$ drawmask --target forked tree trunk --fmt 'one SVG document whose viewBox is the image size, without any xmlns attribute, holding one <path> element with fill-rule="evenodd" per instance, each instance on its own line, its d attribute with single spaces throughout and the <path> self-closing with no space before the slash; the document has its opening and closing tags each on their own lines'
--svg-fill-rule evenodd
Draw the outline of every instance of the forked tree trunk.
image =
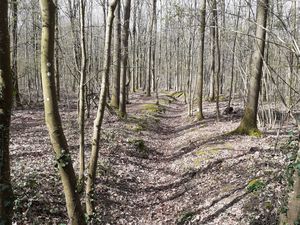
<svg viewBox="0 0 300 225">
<path fill-rule="evenodd" d="M 263 59 L 265 48 L 265 43 L 267 18 L 268 10 L 269 5 L 268 0 L 258 0 L 257 5 L 257 9 L 256 24 L 257 22 L 256 31 L 256 39 L 254 45 L 254 51 L 252 57 L 250 72 L 250 79 L 248 95 L 245 110 L 244 115 L 240 124 L 238 128 L 234 132 L 234 133 L 250 135 L 256 135 L 260 133 L 257 127 L 257 118 L 258 102 L 261 83 L 262 73 Z"/>
<path fill-rule="evenodd" d="M 49 133 L 51 142 L 56 156 L 57 164 L 60 174 L 64 190 L 66 200 L 68 216 L 72 225 L 82 225 L 86 224 L 83 211 L 82 210 L 79 196 L 76 189 L 76 178 L 71 159 L 66 139 L 63 131 L 57 103 L 55 83 L 54 68 L 54 47 L 55 25 L 55 6 L 52 0 L 40 0 L 41 13 L 42 17 L 42 26 L 41 49 L 41 70 L 44 101 L 45 113 L 45 118 Z"/>
<path fill-rule="evenodd" d="M 114 12 L 116 7 L 120 0 L 112 0 L 109 6 L 108 13 L 106 29 L 105 41 L 104 58 L 104 65 L 102 81 L 101 86 L 101 90 L 99 96 L 99 103 L 96 118 L 94 122 L 94 126 L 92 140 L 92 148 L 90 160 L 87 180 L 86 191 L 86 211 L 88 216 L 92 216 L 93 212 L 93 200 L 94 188 L 98 158 L 99 150 L 100 132 L 104 115 L 104 112 L 106 104 L 106 99 L 108 80 L 110 69 L 111 51 L 112 28 L 114 16 Z"/>
<path fill-rule="evenodd" d="M 10 46 L 8 26 L 8 4 L 7 0 L 2 0 L 0 6 L 0 73 L 0 157 L 0 223 L 6 225 L 10 225 L 12 222 L 12 211 L 14 203 L 12 190 L 10 178 L 10 167 L 9 144 L 9 133 L 10 127 L 11 113 L 13 98 L 13 88 L 10 64 Z"/>
</svg>

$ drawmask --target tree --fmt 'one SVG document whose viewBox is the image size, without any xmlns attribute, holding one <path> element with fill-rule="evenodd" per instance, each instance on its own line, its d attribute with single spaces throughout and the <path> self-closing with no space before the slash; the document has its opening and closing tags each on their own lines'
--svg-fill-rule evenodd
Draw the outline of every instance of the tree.
<svg viewBox="0 0 300 225">
<path fill-rule="evenodd" d="M 84 130 L 85 122 L 85 100 L 86 78 L 86 48 L 85 27 L 85 7 L 86 1 L 84 0 L 80 0 L 80 35 L 81 55 L 80 74 L 79 95 L 79 105 L 78 116 L 79 134 L 80 132 L 79 141 L 79 178 L 78 180 L 79 188 L 82 189 L 84 182 L 85 158 L 84 153 L 84 146 L 85 140 L 84 142 L 85 128 Z"/>
<path fill-rule="evenodd" d="M 55 0 L 56 9 L 55 22 L 55 40 L 56 38 L 55 47 L 55 77 L 57 97 L 57 100 L 60 101 L 60 66 L 59 49 L 60 51 L 59 44 L 59 15 L 58 0 Z"/>
<path fill-rule="evenodd" d="M 266 29 L 268 9 L 269 5 L 268 0 L 258 0 L 257 4 L 256 27 L 256 37 L 254 45 L 254 50 L 251 61 L 250 76 L 249 88 L 247 100 L 243 117 L 241 122 L 238 128 L 233 133 L 250 135 L 260 133 L 257 126 L 257 120 L 258 102 L 261 83 L 262 73 L 263 59 L 265 48 Z"/>
<path fill-rule="evenodd" d="M 106 27 L 105 46 L 104 53 L 104 64 L 102 80 L 101 86 L 101 90 L 99 96 L 99 103 L 96 117 L 94 122 L 94 126 L 92 140 L 92 147 L 90 160 L 89 165 L 88 175 L 86 189 L 86 209 L 88 216 L 92 216 L 94 208 L 93 207 L 93 203 L 94 186 L 95 182 L 97 165 L 99 150 L 100 134 L 106 103 L 107 91 L 107 87 L 110 69 L 111 53 L 112 25 L 113 27 L 114 12 L 116 7 L 120 0 L 112 0 L 109 5 L 107 20 Z"/>
<path fill-rule="evenodd" d="M 15 102 L 17 107 L 22 107 L 20 95 L 19 91 L 18 76 L 18 3 L 19 5 L 18 0 L 13 0 L 12 3 L 12 17 L 13 21 L 12 32 L 12 40 L 13 38 L 12 45 L 13 43 L 12 52 L 12 66 L 13 80 L 14 92 L 15 98 Z"/>
<path fill-rule="evenodd" d="M 220 89 L 220 79 L 221 61 L 221 57 L 219 41 L 219 30 L 218 19 L 217 8 L 217 4 L 216 0 L 213 0 L 213 15 L 214 23 L 215 25 L 213 29 L 215 30 L 213 38 L 213 40 L 215 48 L 216 54 L 214 54 L 216 58 L 215 62 L 214 71 L 215 74 L 214 75 L 216 83 L 216 89 L 215 87 L 216 95 L 215 93 L 216 107 L 217 121 L 221 120 L 220 119 L 219 101 Z"/>
<path fill-rule="evenodd" d="M 139 1 L 132 1 L 134 2 L 133 15 L 133 19 L 132 36 L 132 65 L 133 67 L 131 75 L 131 91 L 134 92 L 136 91 L 137 78 L 136 73 L 137 70 L 136 57 L 137 59 L 136 54 L 137 47 L 136 44 L 137 44 L 136 40 L 137 26 L 137 11 L 139 3 Z"/>
<path fill-rule="evenodd" d="M 129 29 L 131 5 L 131 0 L 126 0 L 125 5 L 124 12 L 125 10 L 124 19 L 124 25 L 122 35 L 122 44 L 123 52 L 121 58 L 121 90 L 120 105 L 119 109 L 122 117 L 126 116 L 126 101 L 127 103 L 126 96 L 126 81 L 127 73 L 128 67 L 127 69 L 128 63 L 128 45 Z"/>
<path fill-rule="evenodd" d="M 119 108 L 120 98 L 120 82 L 121 62 L 121 29 L 120 12 L 121 7 L 118 5 L 115 11 L 114 28 L 114 52 L 113 59 L 115 64 L 114 68 L 113 77 L 113 86 L 112 91 L 111 106 L 116 107 L 114 108 Z"/>
<path fill-rule="evenodd" d="M 199 77 L 198 104 L 198 113 L 197 118 L 200 120 L 204 119 L 203 112 L 203 106 L 202 108 L 203 100 L 203 90 L 204 70 L 204 59 L 205 33 L 205 29 L 206 5 L 206 0 L 202 0 L 201 2 L 200 15 L 200 52 L 199 63 L 200 61 L 199 70 Z"/>
<path fill-rule="evenodd" d="M 9 150 L 10 128 L 11 114 L 13 98 L 13 87 L 10 60 L 10 46 L 8 26 L 8 4 L 7 0 L 2 0 L 0 6 L 0 73 L 0 149 L 1 153 L 0 162 L 0 223 L 6 225 L 11 224 L 12 212 L 14 202 L 13 195 L 10 178 L 10 161 Z"/>
<path fill-rule="evenodd" d="M 230 86 L 229 97 L 228 104 L 228 108 L 231 107 L 231 103 L 232 99 L 233 89 L 234 76 L 235 66 L 236 52 L 237 34 L 238 34 L 237 32 L 234 35 L 233 48 L 233 52 L 231 64 L 231 71 Z M 241 0 L 239 2 L 237 17 L 235 27 L 236 32 L 237 30 L 238 30 L 240 17 L 241 6 L 240 5 Z"/>
<path fill-rule="evenodd" d="M 157 0 L 153 0 L 152 3 L 152 13 L 150 22 L 148 36 L 149 34 L 149 38 L 148 55 L 147 75 L 146 84 L 146 94 L 147 96 L 151 96 L 151 90 L 152 74 L 153 76 L 152 69 L 152 63 L 153 55 L 152 57 L 153 45 L 153 36 L 152 36 L 155 23 L 156 15 L 156 4 Z"/>
<path fill-rule="evenodd" d="M 86 224 L 83 211 L 80 203 L 80 199 L 76 189 L 76 178 L 68 146 L 62 127 L 61 120 L 58 107 L 55 84 L 54 67 L 54 51 L 55 29 L 55 5 L 53 0 L 40 0 L 40 4 L 42 20 L 41 54 L 41 68 L 42 82 L 44 101 L 45 118 L 49 133 L 51 142 L 56 156 L 57 164 L 63 185 L 69 219 L 72 225 L 82 225 Z"/>
</svg>

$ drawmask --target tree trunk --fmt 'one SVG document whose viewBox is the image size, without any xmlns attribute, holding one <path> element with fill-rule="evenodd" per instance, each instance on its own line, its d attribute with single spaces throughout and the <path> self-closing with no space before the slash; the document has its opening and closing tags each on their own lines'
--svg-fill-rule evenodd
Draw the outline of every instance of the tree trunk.
<svg viewBox="0 0 300 225">
<path fill-rule="evenodd" d="M 210 40 L 211 50 L 210 48 L 211 54 L 211 60 L 210 73 L 209 92 L 209 101 L 214 101 L 215 99 L 215 69 L 216 71 L 215 64 L 216 64 L 215 59 L 215 53 L 216 49 L 215 42 L 216 31 L 215 29 L 216 23 L 215 18 L 214 18 L 217 13 L 215 7 L 214 1 L 213 0 L 212 8 L 213 14 L 212 12 L 211 20 L 210 25 L 211 23 L 210 34 Z"/>
<path fill-rule="evenodd" d="M 58 9 L 58 0 L 55 0 L 56 9 L 55 22 L 55 40 L 56 38 L 55 45 L 55 72 L 56 90 L 57 100 L 60 101 L 60 67 L 59 52 L 59 26 Z"/>
<path fill-rule="evenodd" d="M 12 3 L 12 17 L 13 22 L 12 31 L 12 40 L 13 38 L 12 44 L 13 42 L 12 51 L 12 68 L 13 82 L 15 98 L 15 102 L 17 107 L 22 107 L 20 95 L 19 91 L 18 72 L 18 3 L 19 5 L 18 0 L 13 0 Z"/>
<path fill-rule="evenodd" d="M 78 184 L 79 190 L 82 190 L 84 183 L 85 158 L 84 153 L 84 145 L 85 143 L 84 138 L 85 134 L 84 130 L 85 122 L 85 99 L 86 77 L 86 48 L 85 27 L 85 0 L 80 0 L 80 35 L 81 55 L 80 74 L 79 95 L 79 107 L 78 114 L 79 136 L 79 169 Z"/>
<path fill-rule="evenodd" d="M 265 47 L 266 28 L 267 20 L 268 9 L 269 5 L 268 0 L 258 0 L 257 5 L 257 9 L 256 24 L 257 22 L 256 31 L 256 39 L 254 45 L 254 51 L 252 57 L 250 72 L 250 81 L 248 95 L 244 115 L 240 124 L 238 128 L 234 132 L 234 133 L 250 135 L 257 135 L 260 133 L 257 127 L 257 120 L 258 102 L 261 83 L 262 73 L 263 59 Z"/>
<path fill-rule="evenodd" d="M 111 102 L 111 106 L 117 108 L 119 108 L 120 100 L 120 81 L 121 61 L 121 29 L 120 12 L 120 8 L 122 8 L 118 5 L 115 11 L 114 28 L 114 55 L 113 55 L 115 66 L 113 74 L 113 85 Z"/>
<path fill-rule="evenodd" d="M 136 78 L 137 80 L 136 72 L 137 68 L 136 59 L 136 52 L 137 48 L 136 43 L 136 30 L 137 10 L 139 2 L 140 1 L 135 1 L 134 4 L 133 21 L 133 27 L 132 34 L 133 38 L 132 49 L 132 65 L 133 69 L 131 75 L 132 73 L 131 80 L 131 91 L 134 92 L 136 91 L 136 82 L 137 84 Z"/>
<path fill-rule="evenodd" d="M 235 67 L 234 69 L 235 65 L 236 49 L 237 35 L 238 35 L 237 31 L 238 31 L 240 15 L 241 7 L 240 5 L 241 1 L 239 1 L 239 4 L 237 17 L 235 27 L 235 31 L 236 31 L 234 35 L 233 48 L 233 53 L 231 67 L 231 71 L 230 86 L 230 90 L 228 103 L 228 107 L 231 107 L 231 104 L 233 92 L 234 75 Z"/>
<path fill-rule="evenodd" d="M 55 25 L 55 6 L 52 0 L 40 0 L 41 13 L 42 17 L 42 26 L 41 49 L 41 68 L 43 91 L 44 98 L 45 116 L 46 123 L 49 131 L 50 138 L 56 157 L 58 167 L 63 185 L 66 200 L 68 216 L 72 225 L 86 225 L 83 211 L 80 204 L 80 199 L 76 189 L 76 179 L 66 139 L 62 128 L 61 119 L 59 114 L 55 88 L 54 65 L 54 47 Z"/>
<path fill-rule="evenodd" d="M 197 119 L 200 120 L 204 119 L 203 110 L 203 91 L 204 71 L 204 59 L 205 33 L 205 29 L 206 5 L 206 0 L 201 0 L 202 3 L 200 11 L 200 46 L 199 69 L 199 77 L 198 104 L 198 112 Z"/>
<path fill-rule="evenodd" d="M 104 115 L 104 112 L 106 104 L 106 99 L 108 79 L 110 70 L 111 52 L 112 27 L 113 26 L 114 12 L 116 7 L 120 0 L 112 0 L 109 6 L 106 29 L 105 43 L 104 56 L 104 64 L 102 81 L 101 86 L 101 90 L 99 96 L 99 103 L 96 118 L 94 122 L 94 126 L 92 140 L 92 149 L 90 158 L 88 175 L 86 189 L 86 210 L 88 215 L 92 217 L 93 211 L 93 200 L 94 188 L 96 173 L 98 157 L 99 152 L 100 132 Z"/>
<path fill-rule="evenodd" d="M 193 41 L 192 34 L 191 32 L 188 45 L 187 68 L 187 85 L 188 103 L 188 116 L 192 116 L 192 82 L 192 74 L 191 70 L 192 62 L 191 64 L 192 58 L 192 47 Z"/>
<path fill-rule="evenodd" d="M 154 24 L 156 16 L 156 0 L 152 0 L 152 14 L 150 22 L 148 36 L 149 34 L 149 39 L 148 56 L 147 74 L 146 90 L 146 94 L 147 96 L 151 96 L 151 91 L 152 73 L 152 52 L 153 38 L 152 36 Z"/>
<path fill-rule="evenodd" d="M 156 4 L 157 0 L 153 1 L 153 10 L 152 14 L 153 24 L 152 43 L 152 54 L 151 58 L 152 62 L 151 64 L 152 68 L 151 70 L 152 76 L 152 91 L 155 92 L 156 90 L 156 70 L 156 51 L 157 33 L 157 23 L 156 8 L 157 8 Z"/>
<path fill-rule="evenodd" d="M 126 115 L 126 83 L 128 59 L 128 42 L 129 32 L 130 14 L 131 0 L 126 0 L 125 4 L 124 13 L 124 26 L 122 34 L 122 43 L 123 53 L 121 57 L 121 90 L 120 103 L 120 107 L 119 109 L 122 117 L 125 117 Z"/>
<path fill-rule="evenodd" d="M 3 0 L 0 5 L 0 73 L 0 141 L 0 208 L 0 220 L 1 224 L 8 225 L 12 224 L 12 213 L 14 202 L 13 194 L 11 185 L 10 174 L 10 159 L 9 152 L 10 126 L 11 114 L 13 98 L 13 86 L 11 73 L 10 56 L 10 46 L 8 26 L 8 4 L 7 0 Z"/>
<path fill-rule="evenodd" d="M 215 27 L 214 25 L 215 33 L 214 40 L 214 44 L 216 51 L 215 57 L 216 55 L 215 64 L 215 73 L 214 78 L 215 76 L 216 86 L 215 90 L 216 92 L 215 96 L 216 104 L 216 111 L 217 121 L 220 121 L 219 99 L 220 91 L 220 79 L 221 61 L 221 55 L 219 41 L 218 17 L 217 10 L 217 4 L 216 0 L 213 0 L 213 15 L 215 22 Z"/>
</svg>

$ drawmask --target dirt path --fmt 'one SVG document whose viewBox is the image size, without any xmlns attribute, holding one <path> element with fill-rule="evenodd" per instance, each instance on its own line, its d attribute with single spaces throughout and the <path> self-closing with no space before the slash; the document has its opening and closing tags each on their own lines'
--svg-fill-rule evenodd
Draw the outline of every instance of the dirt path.
<svg viewBox="0 0 300 225">
<path fill-rule="evenodd" d="M 97 215 L 92 224 L 134 224 L 138 225 L 201 224 L 250 224 L 250 221 L 262 221 L 254 224 L 275 224 L 284 186 L 281 179 L 275 180 L 286 165 L 286 158 L 282 152 L 273 149 L 276 132 L 270 132 L 261 138 L 236 136 L 231 138 L 223 135 L 232 130 L 238 125 L 240 119 L 237 115 L 224 116 L 220 122 L 215 122 L 214 114 L 215 104 L 205 103 L 204 111 L 207 118 L 199 123 L 186 116 L 186 105 L 179 99 L 168 104 L 170 98 L 163 94 L 160 98 L 166 112 L 152 114 L 143 109 L 149 104 L 153 104 L 155 100 L 138 94 L 132 97 L 132 104 L 128 105 L 129 118 L 123 121 L 114 116 L 108 114 L 104 123 L 95 199 Z M 12 145 L 12 175 L 18 194 L 19 206 L 17 207 L 16 220 L 24 224 L 58 224 L 66 222 L 63 197 L 59 180 L 54 164 L 54 157 L 47 136 L 47 131 L 44 125 L 42 110 L 16 112 L 13 118 Z M 64 107 L 62 111 L 64 126 L 73 157 L 77 160 L 78 138 L 76 119 L 76 108 Z M 264 191 L 255 194 L 248 192 L 246 186 L 254 177 L 264 181 Z M 86 156 L 89 157 L 90 141 L 93 114 L 87 124 L 87 137 Z M 75 159 L 74 167 L 78 166 Z"/>
<path fill-rule="evenodd" d="M 271 158 L 275 156 L 280 157 L 280 153 L 272 151 L 272 146 L 275 136 L 269 135 L 263 138 L 239 137 L 226 137 L 225 134 L 237 127 L 240 118 L 232 116 L 224 118 L 216 124 L 213 111 L 214 104 L 205 104 L 206 118 L 203 122 L 195 122 L 186 116 L 186 105 L 179 100 L 167 105 L 165 114 L 155 115 L 160 119 L 156 129 L 139 132 L 136 136 L 144 140 L 146 144 L 154 153 L 149 159 L 129 158 L 125 155 L 124 165 L 120 164 L 119 169 L 123 173 L 117 189 L 110 194 L 116 197 L 117 204 L 111 206 L 108 210 L 113 218 L 110 223 L 115 224 L 207 224 L 247 224 L 249 219 L 244 216 L 248 209 L 244 209 L 247 202 L 251 202 L 252 198 L 246 190 L 247 184 L 255 178 L 260 177 L 267 183 L 269 178 L 264 173 L 278 173 L 278 168 L 283 168 L 283 161 L 275 162 Z M 122 212 L 120 219 L 116 220 L 113 215 Z M 131 113 L 138 111 L 133 105 L 130 109 Z M 107 190 L 116 187 L 114 182 Z M 270 214 L 274 219 L 275 211 Z M 259 202 L 254 208 L 259 207 Z M 149 103 L 154 102 L 150 98 Z M 250 211 L 254 209 L 250 206 Z M 270 220 L 268 224 L 273 224 Z"/>
</svg>

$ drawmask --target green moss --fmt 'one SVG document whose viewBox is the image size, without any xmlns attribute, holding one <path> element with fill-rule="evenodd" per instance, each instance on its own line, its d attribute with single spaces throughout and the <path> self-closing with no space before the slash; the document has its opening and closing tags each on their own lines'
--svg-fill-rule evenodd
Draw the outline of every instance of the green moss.
<svg viewBox="0 0 300 225">
<path fill-rule="evenodd" d="M 148 114 L 143 114 L 143 115 L 139 117 L 130 115 L 126 120 L 127 124 L 127 129 L 136 132 L 144 131 L 145 130 L 149 130 L 152 128 L 157 128 L 157 125 L 160 121 L 161 120 L 154 115 L 156 114 L 152 115 L 151 113 L 146 113 Z"/>
<path fill-rule="evenodd" d="M 259 129 L 255 128 L 246 129 L 246 128 L 239 126 L 236 130 L 229 132 L 228 135 L 247 135 L 252 137 L 256 137 L 258 138 L 262 137 L 263 134 Z"/>
<path fill-rule="evenodd" d="M 260 138 L 260 136 L 261 138 L 263 133 L 258 129 L 253 129 L 249 131 L 249 136 L 256 137 Z"/>
<path fill-rule="evenodd" d="M 257 128 L 256 117 L 255 111 L 250 107 L 246 107 L 242 120 L 238 128 L 235 130 L 229 133 L 229 134 L 234 135 L 247 135 L 255 137 L 260 137 L 262 136 L 262 132 Z"/>
<path fill-rule="evenodd" d="M 260 190 L 264 188 L 267 185 L 264 182 L 258 179 L 254 179 L 250 181 L 247 186 L 247 191 L 250 192 L 255 192 Z"/>
<path fill-rule="evenodd" d="M 158 112 L 158 114 L 165 113 L 166 109 L 164 106 L 157 104 L 145 104 L 142 106 L 142 110 L 147 113 L 153 114 L 157 114 Z"/>
</svg>

